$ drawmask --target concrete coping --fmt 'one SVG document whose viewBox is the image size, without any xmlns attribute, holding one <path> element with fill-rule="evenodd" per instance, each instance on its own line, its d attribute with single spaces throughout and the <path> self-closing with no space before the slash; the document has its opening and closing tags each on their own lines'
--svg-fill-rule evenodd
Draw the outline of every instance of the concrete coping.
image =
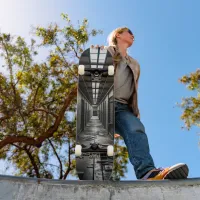
<svg viewBox="0 0 200 200">
<path fill-rule="evenodd" d="M 166 180 L 146 181 L 142 180 L 128 181 L 107 181 L 79 180 L 68 180 L 50 179 L 34 178 L 24 177 L 5 175 L 0 175 L 0 182 L 8 181 L 26 183 L 48 184 L 51 185 L 86 185 L 90 186 L 94 185 L 96 187 L 98 184 L 102 187 L 121 187 L 119 188 L 125 187 L 125 188 L 129 187 L 133 188 L 134 187 L 151 187 L 153 186 L 158 187 L 163 186 L 161 187 L 178 186 L 200 186 L 200 178 L 191 178 L 179 180 Z"/>
</svg>

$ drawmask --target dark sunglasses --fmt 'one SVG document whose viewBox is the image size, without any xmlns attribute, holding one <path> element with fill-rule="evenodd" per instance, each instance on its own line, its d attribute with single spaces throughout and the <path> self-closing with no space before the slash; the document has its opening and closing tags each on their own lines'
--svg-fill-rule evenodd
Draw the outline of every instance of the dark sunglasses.
<svg viewBox="0 0 200 200">
<path fill-rule="evenodd" d="M 129 29 L 128 28 L 128 33 L 132 35 L 133 35 L 132 31 Z"/>
</svg>

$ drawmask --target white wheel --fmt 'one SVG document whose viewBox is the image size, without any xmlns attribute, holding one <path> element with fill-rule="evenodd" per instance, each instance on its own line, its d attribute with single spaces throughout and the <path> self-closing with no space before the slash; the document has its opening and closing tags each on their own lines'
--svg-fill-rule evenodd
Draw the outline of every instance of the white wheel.
<svg viewBox="0 0 200 200">
<path fill-rule="evenodd" d="M 113 74 L 114 76 L 114 67 L 115 66 L 112 65 L 108 66 L 108 75 L 112 76 Z"/>
<path fill-rule="evenodd" d="M 112 145 L 109 145 L 107 148 L 107 155 L 109 156 L 113 156 L 114 154 L 114 149 Z"/>
<path fill-rule="evenodd" d="M 85 71 L 85 66 L 83 65 L 79 65 L 78 70 L 79 75 L 84 75 Z"/>
<path fill-rule="evenodd" d="M 76 145 L 75 148 L 75 156 L 81 156 L 82 152 L 81 153 L 82 147 L 81 145 Z"/>
</svg>

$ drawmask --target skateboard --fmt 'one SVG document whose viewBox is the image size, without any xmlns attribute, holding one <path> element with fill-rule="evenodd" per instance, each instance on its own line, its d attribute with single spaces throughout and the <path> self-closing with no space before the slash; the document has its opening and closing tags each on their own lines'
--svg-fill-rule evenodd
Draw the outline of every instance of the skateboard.
<svg viewBox="0 0 200 200">
<path fill-rule="evenodd" d="M 77 101 L 76 124 L 76 144 L 75 148 L 76 164 L 76 171 L 80 180 L 109 180 L 111 176 L 113 167 L 114 147 L 114 114 L 114 69 L 112 57 L 109 51 L 104 48 L 96 47 L 91 47 L 82 52 L 79 62 L 78 72 L 79 76 L 78 81 Z"/>
</svg>

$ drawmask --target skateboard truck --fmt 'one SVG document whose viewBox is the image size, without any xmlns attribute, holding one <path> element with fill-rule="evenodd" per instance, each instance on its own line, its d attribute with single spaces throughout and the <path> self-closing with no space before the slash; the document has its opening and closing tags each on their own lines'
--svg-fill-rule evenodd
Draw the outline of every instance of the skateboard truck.
<svg viewBox="0 0 200 200">
<path fill-rule="evenodd" d="M 83 65 L 79 65 L 78 70 L 79 75 L 84 75 L 86 71 L 87 72 L 94 72 L 92 73 L 95 77 L 99 77 L 99 74 L 102 74 L 104 72 L 108 72 L 108 75 L 112 76 L 113 74 L 114 76 L 114 67 L 113 65 L 109 65 L 108 68 L 109 69 L 94 68 L 95 69 L 89 68 L 90 69 L 85 69 L 85 66 Z"/>
<path fill-rule="evenodd" d="M 99 149 L 99 144 L 93 143 L 90 147 L 86 149 L 82 149 L 82 146 L 80 145 L 76 145 L 75 148 L 75 156 L 81 156 L 82 152 L 106 152 L 106 150 L 107 150 L 107 156 L 113 156 L 114 154 L 114 150 L 113 145 L 109 145 L 108 144 L 107 149 L 101 149 L 100 147 Z"/>
</svg>

